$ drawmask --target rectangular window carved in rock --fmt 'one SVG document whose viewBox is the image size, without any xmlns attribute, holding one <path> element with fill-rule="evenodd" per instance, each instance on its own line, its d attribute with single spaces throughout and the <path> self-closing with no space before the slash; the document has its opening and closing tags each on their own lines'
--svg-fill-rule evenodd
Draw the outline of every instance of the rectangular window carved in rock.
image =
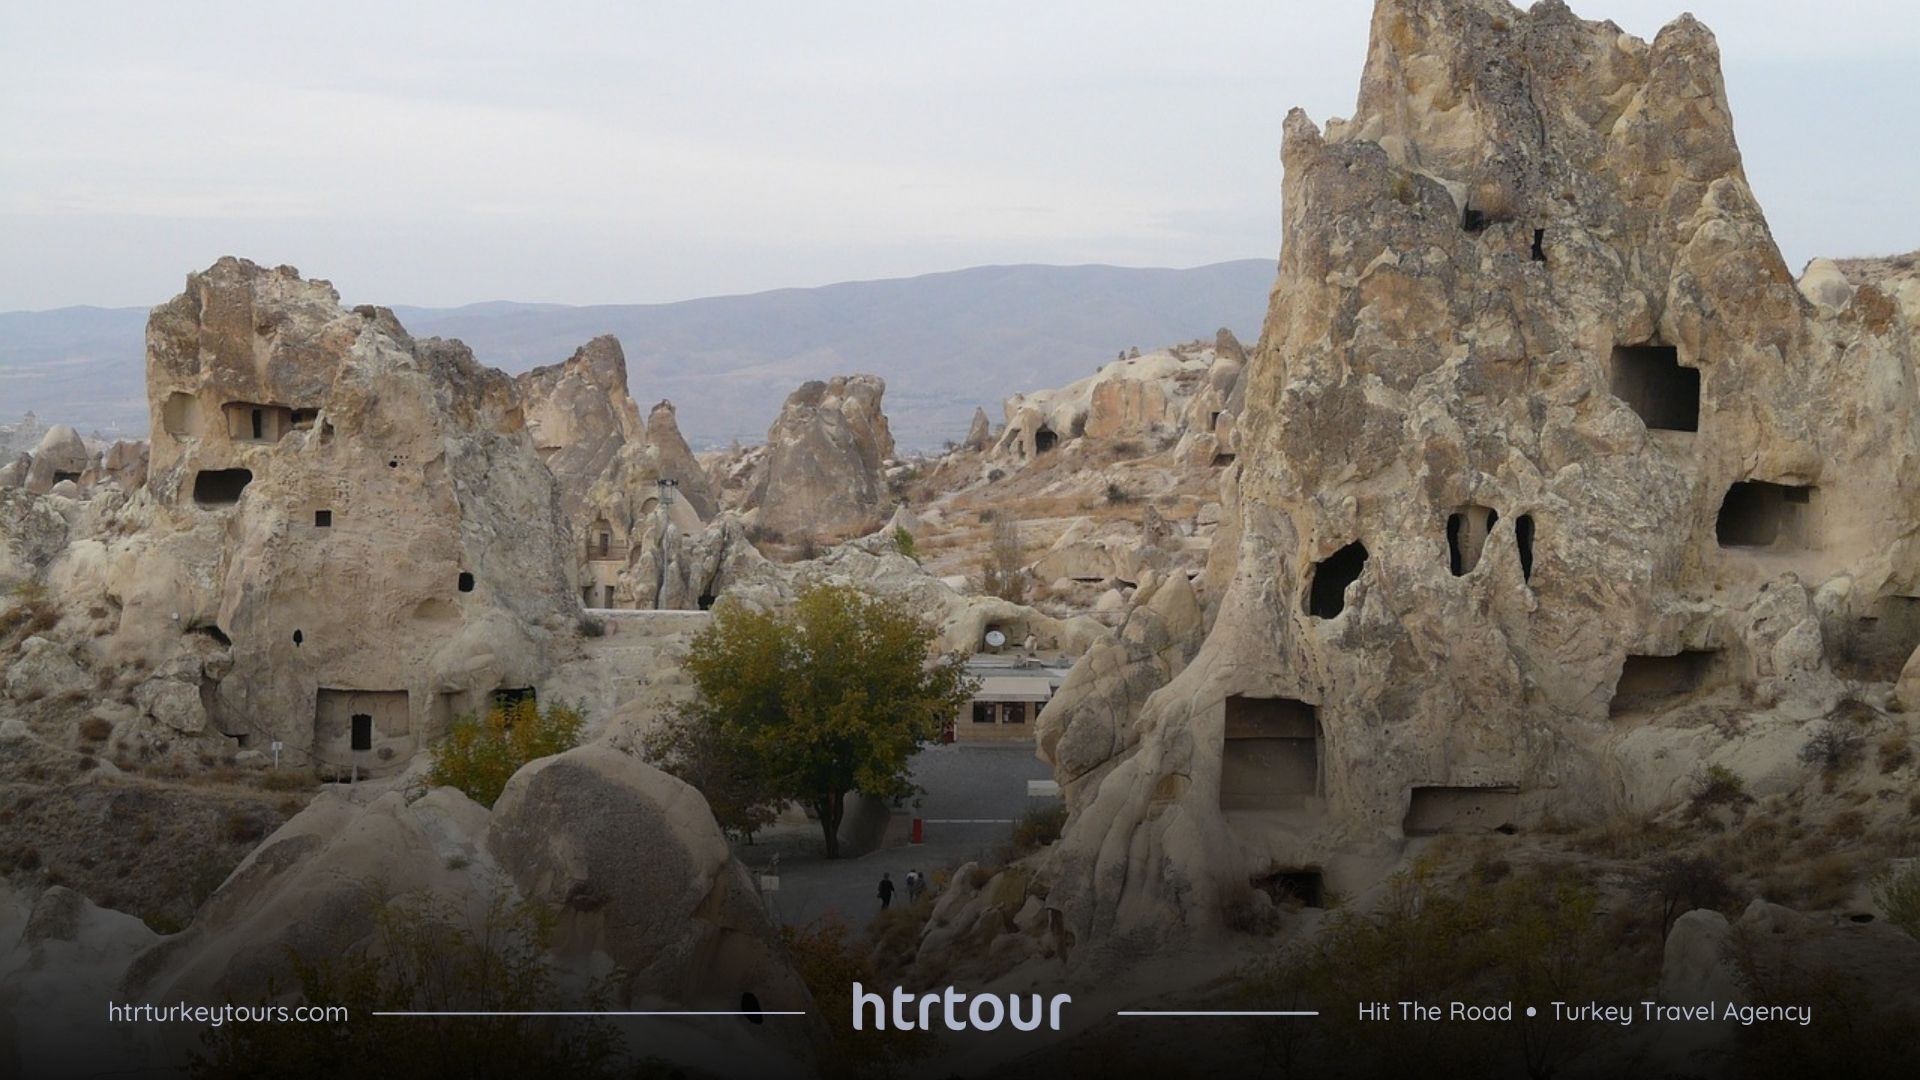
<svg viewBox="0 0 1920 1080">
<path fill-rule="evenodd" d="M 1234 695 L 1225 700 L 1224 741 L 1219 800 L 1223 810 L 1297 809 L 1319 793 L 1320 726 L 1316 706 L 1293 698 Z"/>
<path fill-rule="evenodd" d="M 1693 432 L 1698 431 L 1701 381 L 1699 369 L 1680 365 L 1676 347 L 1646 344 L 1616 347 L 1613 351 L 1610 378 L 1610 392 L 1632 408 L 1649 429 Z"/>
<path fill-rule="evenodd" d="M 1731 485 L 1723 499 L 1716 521 L 1716 539 L 1721 547 L 1768 548 L 1779 550 L 1803 550 L 1811 547 L 1811 520 L 1812 488 L 1777 484 L 1761 481 L 1741 481 Z"/>
</svg>

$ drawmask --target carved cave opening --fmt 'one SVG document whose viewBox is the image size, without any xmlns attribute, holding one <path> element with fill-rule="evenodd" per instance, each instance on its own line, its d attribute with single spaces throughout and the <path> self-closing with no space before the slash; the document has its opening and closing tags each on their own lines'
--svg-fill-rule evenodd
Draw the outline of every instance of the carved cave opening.
<svg viewBox="0 0 1920 1080">
<path fill-rule="evenodd" d="M 193 489 L 193 498 L 196 504 L 203 506 L 226 506 L 235 504 L 253 478 L 251 471 L 243 468 L 203 470 L 195 474 Z"/>
<path fill-rule="evenodd" d="M 1321 729 L 1316 706 L 1293 698 L 1234 695 L 1225 700 L 1224 742 L 1220 786 L 1220 805 L 1223 810 L 1300 809 L 1308 798 L 1319 794 Z"/>
<path fill-rule="evenodd" d="M 168 395 L 162 405 L 162 424 L 164 432 L 177 437 L 198 437 L 203 433 L 204 423 L 199 398 L 186 392 L 176 391 Z"/>
<path fill-rule="evenodd" d="M 1531 514 L 1523 514 L 1514 520 L 1514 535 L 1524 581 L 1530 582 L 1534 564 L 1535 523 Z"/>
<path fill-rule="evenodd" d="M 1322 872 L 1316 868 L 1278 870 L 1252 879 L 1250 883 L 1254 888 L 1267 894 L 1277 906 L 1295 906 L 1315 909 L 1325 907 L 1325 892 Z"/>
<path fill-rule="evenodd" d="M 1346 588 L 1360 577 L 1368 558 L 1367 548 L 1357 539 L 1315 564 L 1310 579 L 1307 609 L 1309 614 L 1317 618 L 1330 619 L 1339 616 L 1345 608 Z"/>
<path fill-rule="evenodd" d="M 1809 487 L 1777 484 L 1763 481 L 1741 481 L 1732 484 L 1723 498 L 1716 520 L 1716 539 L 1720 547 L 1769 547 L 1787 550 L 1810 548 L 1810 513 L 1813 489 Z"/>
<path fill-rule="evenodd" d="M 1609 716 L 1618 717 L 1646 713 L 1671 704 L 1705 687 L 1713 676 L 1718 662 L 1718 653 L 1711 650 L 1684 650 L 1672 655 L 1630 655 L 1626 657 L 1609 708 Z"/>
<path fill-rule="evenodd" d="M 1834 671 L 1844 677 L 1868 681 L 1889 682 L 1897 679 L 1908 660 L 1920 646 L 1920 597 L 1889 595 L 1876 600 L 1864 614 L 1823 630 Z"/>
<path fill-rule="evenodd" d="M 1643 344 L 1614 347 L 1610 375 L 1610 391 L 1638 414 L 1649 429 L 1694 432 L 1698 430 L 1700 395 L 1700 370 L 1679 364 L 1677 349 L 1673 346 Z"/>
<path fill-rule="evenodd" d="M 1411 791 L 1407 813 L 1403 823 L 1403 833 L 1409 836 L 1454 833 L 1517 832 L 1518 789 L 1510 786 L 1415 786 Z"/>
<path fill-rule="evenodd" d="M 1486 506 L 1467 505 L 1450 514 L 1447 523 L 1447 536 L 1449 547 L 1449 567 L 1452 575 L 1458 577 L 1471 572 L 1479 563 L 1487 537 L 1498 520 L 1498 513 Z"/>
</svg>

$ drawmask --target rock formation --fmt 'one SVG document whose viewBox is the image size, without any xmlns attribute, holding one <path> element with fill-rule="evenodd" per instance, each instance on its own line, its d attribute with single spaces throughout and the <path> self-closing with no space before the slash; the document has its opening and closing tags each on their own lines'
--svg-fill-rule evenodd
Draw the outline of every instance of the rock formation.
<svg viewBox="0 0 1920 1080">
<path fill-rule="evenodd" d="M 678 427 L 675 409 L 670 401 L 662 400 L 652 407 L 648 416 L 648 444 L 653 448 L 660 475 L 673 480 L 679 498 L 685 499 L 701 520 L 711 520 L 718 511 L 718 504 L 708 484 L 705 472 L 696 461 Z"/>
<path fill-rule="evenodd" d="M 977 408 L 970 424 L 968 432 L 962 445 L 963 449 L 971 451 L 985 450 L 991 441 L 991 429 L 989 419 L 984 408 Z"/>
<path fill-rule="evenodd" d="M 66 481 L 78 484 L 91 465 L 91 455 L 83 439 L 69 425 L 57 424 L 49 428 L 31 455 L 31 463 L 25 479 L 25 487 L 36 493 L 48 493 L 56 484 Z"/>
<path fill-rule="evenodd" d="M 330 284 L 228 257 L 189 277 L 185 293 L 155 309 L 149 323 L 147 370 L 154 433 L 144 490 L 90 503 L 90 516 L 46 571 L 57 607 L 71 616 L 57 634 L 88 667 L 147 676 L 115 690 L 137 710 L 112 745 L 148 724 L 209 745 L 284 746 L 289 761 L 324 771 L 395 771 L 457 715 L 480 707 L 495 689 L 537 686 L 549 662 L 549 641 L 572 632 L 577 612 L 554 484 L 526 433 L 519 397 L 510 378 L 477 364 L 459 342 L 411 338 L 385 308 L 342 309 Z"/>
<path fill-rule="evenodd" d="M 579 602 L 587 608 L 692 608 L 703 595 L 710 601 L 723 586 L 714 553 L 727 551 L 726 539 L 740 530 L 705 527 L 719 509 L 704 472 L 681 437 L 670 401 L 656 404 L 644 424 L 629 393 L 625 359 L 617 339 L 602 335 L 561 364 L 537 369 L 518 377 L 532 433 L 559 486 L 563 511 L 574 539 Z M 678 563 L 680 574 L 663 573 L 662 563 Z M 669 588 L 671 580 L 697 577 L 678 588 Z"/>
<path fill-rule="evenodd" d="M 1004 403 L 1005 425 L 990 454 L 998 461 L 1015 463 L 1034 460 L 1085 437 L 1094 440 L 1132 440 L 1145 443 L 1172 443 L 1188 433 L 1211 433 L 1240 369 L 1237 361 L 1223 360 L 1214 348 L 1189 345 L 1109 362 L 1094 375 L 1059 389 L 1014 395 Z M 1191 416 L 1197 404 L 1206 406 L 1197 424 Z"/>
<path fill-rule="evenodd" d="M 1173 676 L 1138 708 L 1140 680 L 1115 672 L 1042 727 L 1061 778 L 1078 785 L 1050 899 L 1070 940 L 1130 942 L 1214 933 L 1266 898 L 1259 884 L 1283 873 L 1321 874 L 1344 893 L 1367 888 L 1419 833 L 1590 821 L 1657 794 L 1671 798 L 1675 767 L 1654 764 L 1695 737 L 1651 719 L 1718 686 L 1759 703 L 1757 725 L 1796 728 L 1841 697 L 1849 679 L 1889 681 L 1919 640 L 1902 614 L 1920 593 L 1920 551 L 1912 541 L 1920 415 L 1911 324 L 1872 273 L 1811 273 L 1795 287 L 1743 175 L 1711 34 L 1685 16 L 1645 43 L 1549 1 L 1519 13 L 1501 0 L 1379 0 L 1356 116 L 1318 129 L 1296 110 L 1285 132 L 1285 250 L 1261 342 L 1227 399 L 1242 398 L 1224 518 L 1203 587 L 1220 599 L 1203 647 L 1187 666 L 1138 659 Z M 1727 750 L 1710 758 L 1771 785 L 1799 776 L 1792 763 Z M 1011 413 L 1002 445 L 1030 444 L 1036 419 L 1062 429 L 1072 417 L 1033 404 Z M 1116 391 L 1099 399 L 1144 417 L 1159 404 Z"/>
<path fill-rule="evenodd" d="M 768 433 L 767 451 L 748 502 L 759 528 L 794 538 L 863 532 L 886 518 L 891 506 L 882 470 L 895 448 L 881 405 L 886 383 L 874 375 L 853 375 L 806 383 L 790 395 Z"/>
<path fill-rule="evenodd" d="M 637 408 L 629 394 L 626 361 L 618 339 L 605 334 L 588 342 L 563 363 L 536 368 L 515 378 L 524 401 L 528 429 L 543 460 L 559 482 L 563 510 L 571 522 L 578 516 L 589 488 L 606 473 L 625 445 L 644 441 L 646 433 Z"/>
</svg>

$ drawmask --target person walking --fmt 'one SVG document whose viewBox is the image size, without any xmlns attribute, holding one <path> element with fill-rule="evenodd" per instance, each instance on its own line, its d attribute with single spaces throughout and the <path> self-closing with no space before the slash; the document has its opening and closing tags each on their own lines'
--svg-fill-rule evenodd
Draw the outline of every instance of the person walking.
<svg viewBox="0 0 1920 1080">
<path fill-rule="evenodd" d="M 890 873 L 883 873 L 879 884 L 877 893 L 882 911 L 887 910 L 896 891 L 896 887 L 890 878 Z"/>
<path fill-rule="evenodd" d="M 906 880 L 906 886 L 909 903 L 916 903 L 925 891 L 926 886 L 925 877 L 916 869 L 911 869 L 908 874 Z"/>
</svg>

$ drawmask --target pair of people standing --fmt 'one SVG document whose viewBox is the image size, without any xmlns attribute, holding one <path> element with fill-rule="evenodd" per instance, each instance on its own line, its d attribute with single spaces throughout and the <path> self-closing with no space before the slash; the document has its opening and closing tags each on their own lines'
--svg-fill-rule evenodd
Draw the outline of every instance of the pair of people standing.
<svg viewBox="0 0 1920 1080">
<path fill-rule="evenodd" d="M 925 891 L 927 885 L 925 877 L 920 871 L 914 869 L 909 871 L 905 879 L 908 903 L 916 902 Z M 882 911 L 887 910 L 897 890 L 891 879 L 890 872 L 883 872 L 878 888 L 878 897 Z"/>
</svg>

